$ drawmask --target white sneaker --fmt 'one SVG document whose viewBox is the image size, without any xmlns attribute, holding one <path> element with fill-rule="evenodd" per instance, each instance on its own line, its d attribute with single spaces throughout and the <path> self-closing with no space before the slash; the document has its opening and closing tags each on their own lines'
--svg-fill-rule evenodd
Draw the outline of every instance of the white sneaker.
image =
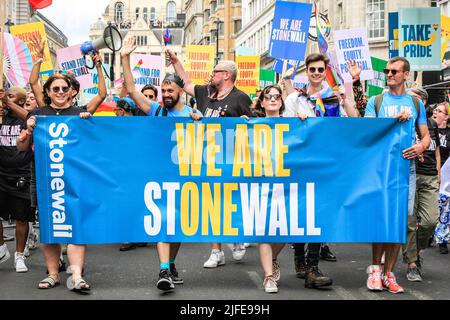
<svg viewBox="0 0 450 320">
<path fill-rule="evenodd" d="M 276 293 L 278 292 L 278 288 L 277 283 L 273 277 L 272 276 L 268 276 L 266 277 L 265 278 L 263 284 L 265 292 L 268 293 Z"/>
<path fill-rule="evenodd" d="M 223 251 L 213 250 L 209 258 L 204 264 L 204 268 L 215 268 L 221 265 L 224 265 L 225 263 L 225 258 L 224 253 Z"/>
<path fill-rule="evenodd" d="M 234 243 L 234 245 L 232 251 L 232 255 L 234 260 L 239 261 L 243 258 L 246 252 L 245 245 L 242 243 Z"/>
<path fill-rule="evenodd" d="M 10 258 L 10 254 L 6 244 L 5 242 L 4 244 L 0 246 L 0 263 L 2 263 L 6 261 Z"/>
<path fill-rule="evenodd" d="M 14 266 L 16 270 L 16 272 L 21 273 L 27 272 L 28 270 L 28 269 L 25 264 L 25 257 L 24 255 L 17 252 L 15 252 L 15 257 Z"/>
<path fill-rule="evenodd" d="M 26 258 L 30 256 L 29 245 L 28 246 L 28 241 L 27 241 L 23 254 Z"/>
</svg>

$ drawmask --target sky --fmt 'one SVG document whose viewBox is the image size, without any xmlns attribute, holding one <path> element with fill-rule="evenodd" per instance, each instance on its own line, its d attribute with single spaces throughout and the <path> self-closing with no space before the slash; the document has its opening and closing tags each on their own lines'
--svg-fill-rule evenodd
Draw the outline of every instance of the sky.
<svg viewBox="0 0 450 320">
<path fill-rule="evenodd" d="M 39 11 L 62 31 L 68 38 L 68 46 L 77 45 L 89 40 L 89 34 L 90 26 L 95 23 L 98 19 L 103 14 L 106 7 L 109 3 L 109 0 L 78 0 L 74 1 L 60 0 L 53 0 L 52 5 Z"/>
</svg>

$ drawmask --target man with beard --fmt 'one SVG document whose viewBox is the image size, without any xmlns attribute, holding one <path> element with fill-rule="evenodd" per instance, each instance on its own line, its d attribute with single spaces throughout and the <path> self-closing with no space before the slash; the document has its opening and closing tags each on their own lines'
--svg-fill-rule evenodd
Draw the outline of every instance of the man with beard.
<svg viewBox="0 0 450 320">
<path fill-rule="evenodd" d="M 208 85 L 196 85 L 192 82 L 175 53 L 170 50 L 166 50 L 166 57 L 173 66 L 176 72 L 183 80 L 185 84 L 184 91 L 190 95 L 195 97 L 197 105 L 200 111 L 204 113 L 205 117 L 232 117 L 251 116 L 250 106 L 252 102 L 248 95 L 234 86 L 234 83 L 237 77 L 237 68 L 235 62 L 226 60 L 218 62 L 211 74 Z M 214 268 L 225 264 L 225 256 L 220 243 L 213 243 L 210 257 L 204 264 L 204 268 Z M 244 257 L 246 251 L 244 243 L 233 243 L 232 254 L 234 260 L 239 261 Z"/>
<path fill-rule="evenodd" d="M 162 82 L 161 93 L 162 91 L 163 107 L 154 101 L 150 101 L 142 92 L 138 91 L 135 87 L 130 65 L 130 55 L 136 48 L 135 37 L 130 37 L 124 44 L 121 53 L 125 84 L 127 90 L 130 96 L 135 102 L 140 109 L 150 116 L 187 117 L 191 116 L 195 121 L 202 117 L 201 113 L 182 103 L 180 98 L 183 93 L 184 82 L 180 77 L 174 74 L 167 74 Z M 157 288 L 164 291 L 169 291 L 175 288 L 174 284 L 183 284 L 183 280 L 179 276 L 174 263 L 176 257 L 181 243 L 169 243 L 157 242 L 157 249 L 160 262 L 160 266 L 159 279 L 157 283 Z"/>
</svg>

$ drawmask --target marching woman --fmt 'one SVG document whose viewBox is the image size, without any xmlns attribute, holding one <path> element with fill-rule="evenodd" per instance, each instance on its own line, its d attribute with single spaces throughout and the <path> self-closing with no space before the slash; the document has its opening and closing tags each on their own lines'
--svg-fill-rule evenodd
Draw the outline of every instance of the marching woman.
<svg viewBox="0 0 450 320">
<path fill-rule="evenodd" d="M 89 118 L 91 114 L 80 108 L 71 105 L 73 89 L 70 81 L 67 76 L 60 74 L 55 74 L 48 79 L 43 87 L 43 99 L 46 105 L 31 112 L 27 122 L 27 129 L 23 130 L 17 141 L 17 148 L 20 150 L 27 150 L 33 147 L 33 133 L 36 123 L 36 116 L 40 115 L 51 116 L 79 116 L 85 119 Z M 67 254 L 71 268 L 72 274 L 67 280 L 67 287 L 71 290 L 79 292 L 87 292 L 91 289 L 89 285 L 82 277 L 82 273 L 85 257 L 86 245 L 77 245 L 69 244 L 67 250 Z M 48 276 L 39 282 L 38 289 L 47 289 L 52 288 L 60 284 L 59 272 L 60 264 L 61 244 L 41 244 L 47 266 Z M 40 214 L 50 214 L 47 212 L 40 212 Z"/>
<path fill-rule="evenodd" d="M 285 243 L 260 243 L 259 246 L 260 260 L 264 273 L 264 278 L 263 285 L 266 293 L 278 293 L 278 285 L 280 278 L 280 267 L 277 261 L 277 257 L 285 245 Z M 284 103 L 282 97 L 282 89 L 277 85 L 269 85 L 263 89 L 255 105 L 253 112 L 255 117 L 280 117 L 284 110 Z M 250 119 L 243 115 L 248 120 Z"/>
</svg>

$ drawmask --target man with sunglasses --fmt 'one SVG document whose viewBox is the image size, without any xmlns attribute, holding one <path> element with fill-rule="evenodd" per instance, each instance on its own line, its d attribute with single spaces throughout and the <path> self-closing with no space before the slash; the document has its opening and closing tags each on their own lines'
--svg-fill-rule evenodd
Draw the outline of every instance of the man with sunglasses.
<svg viewBox="0 0 450 320">
<path fill-rule="evenodd" d="M 211 74 L 207 85 L 196 85 L 192 82 L 175 53 L 170 50 L 166 50 L 166 57 L 174 67 L 175 71 L 183 80 L 185 84 L 184 91 L 188 94 L 195 97 L 197 106 L 202 113 L 207 117 L 239 117 L 244 115 L 251 116 L 250 106 L 252 102 L 248 95 L 234 86 L 235 81 L 237 77 L 237 68 L 235 62 L 224 60 L 218 62 Z M 225 256 L 220 243 L 213 243 L 210 257 L 204 264 L 204 268 L 214 268 L 225 264 Z M 242 260 L 246 252 L 245 243 L 234 243 L 232 250 L 232 255 L 234 260 L 238 261 Z"/>
<path fill-rule="evenodd" d="M 406 88 L 405 84 L 409 76 L 410 70 L 410 65 L 408 60 L 402 57 L 397 57 L 390 59 L 384 72 L 386 76 L 388 91 L 376 97 L 372 97 L 369 101 L 365 113 L 365 117 L 384 117 L 397 118 L 401 121 L 407 121 L 411 119 L 416 125 L 416 132 L 420 138 L 420 142 L 416 143 L 416 136 L 413 134 L 412 146 L 404 150 L 402 154 L 405 159 L 411 160 L 410 171 L 410 182 L 408 202 L 408 217 L 413 214 L 416 185 L 415 163 L 413 160 L 424 152 L 430 144 L 430 137 L 427 125 L 426 112 L 422 101 L 414 101 L 416 98 L 406 93 Z M 396 282 L 396 278 L 393 272 L 394 268 L 401 246 L 399 243 L 372 243 L 372 264 L 367 269 L 368 277 L 367 284 L 367 288 L 372 291 L 381 291 L 384 289 L 394 293 L 401 293 L 405 290 Z M 381 259 L 384 252 L 385 254 L 384 273 L 382 269 Z M 416 104 L 420 104 L 419 113 L 416 109 Z"/>
<path fill-rule="evenodd" d="M 187 117 L 197 120 L 201 118 L 202 114 L 196 110 L 182 103 L 181 97 L 183 93 L 184 82 L 178 75 L 169 73 L 165 77 L 162 82 L 161 88 L 163 103 L 163 107 L 154 101 L 150 101 L 143 93 L 136 90 L 130 64 L 130 55 L 137 47 L 135 37 L 130 37 L 124 44 L 121 50 L 121 57 L 126 89 L 131 97 L 139 108 L 149 116 Z M 176 284 L 182 284 L 185 282 L 180 278 L 175 265 L 175 259 L 181 244 L 179 243 L 173 243 L 157 242 L 157 249 L 160 262 L 159 278 L 157 282 L 157 288 L 163 291 L 170 291 L 174 289 Z"/>
</svg>

